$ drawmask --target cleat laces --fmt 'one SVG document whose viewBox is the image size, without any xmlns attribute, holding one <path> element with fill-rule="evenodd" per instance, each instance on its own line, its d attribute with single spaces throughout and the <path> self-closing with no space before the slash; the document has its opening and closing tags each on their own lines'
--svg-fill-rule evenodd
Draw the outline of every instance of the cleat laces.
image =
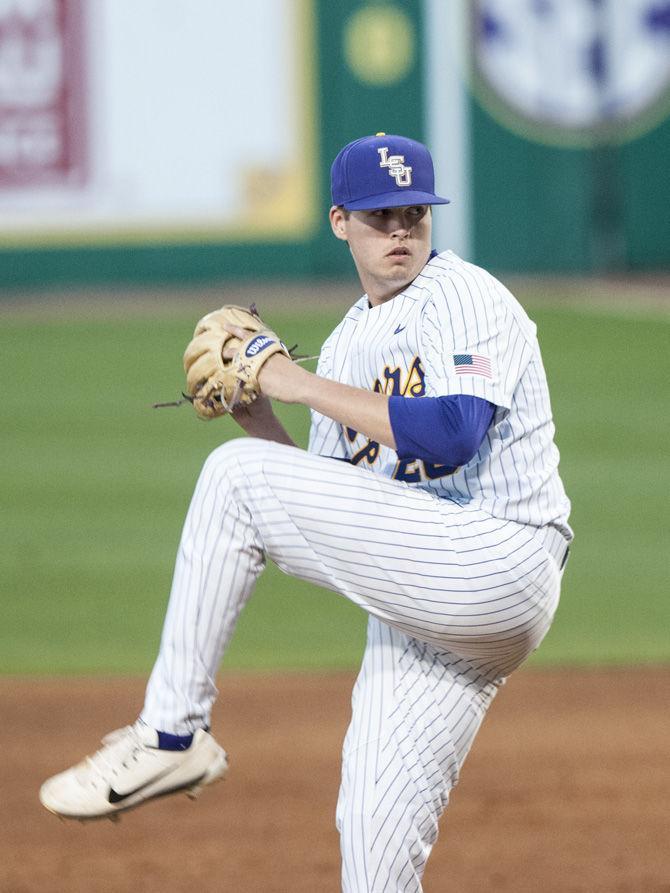
<svg viewBox="0 0 670 893">
<path fill-rule="evenodd" d="M 102 740 L 103 747 L 91 756 L 86 757 L 82 766 L 86 774 L 92 773 L 97 779 L 104 781 L 117 775 L 119 764 L 127 769 L 127 761 L 131 759 L 137 762 L 137 756 L 144 746 L 134 725 L 110 732 Z"/>
</svg>

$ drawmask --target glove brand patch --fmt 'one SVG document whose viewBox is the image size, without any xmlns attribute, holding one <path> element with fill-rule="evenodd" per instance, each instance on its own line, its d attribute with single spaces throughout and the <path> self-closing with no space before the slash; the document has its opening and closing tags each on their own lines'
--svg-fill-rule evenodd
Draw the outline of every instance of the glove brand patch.
<svg viewBox="0 0 670 893">
<path fill-rule="evenodd" d="M 271 337 L 264 335 L 258 335 L 251 341 L 245 350 L 245 356 L 249 357 L 253 357 L 266 348 L 275 342 Z"/>
<path fill-rule="evenodd" d="M 397 186 L 404 187 L 412 185 L 412 167 L 404 165 L 405 155 L 396 155 L 388 156 L 388 147 L 382 147 L 377 150 L 381 158 L 379 166 L 388 169 L 388 174 L 395 179 Z"/>
</svg>

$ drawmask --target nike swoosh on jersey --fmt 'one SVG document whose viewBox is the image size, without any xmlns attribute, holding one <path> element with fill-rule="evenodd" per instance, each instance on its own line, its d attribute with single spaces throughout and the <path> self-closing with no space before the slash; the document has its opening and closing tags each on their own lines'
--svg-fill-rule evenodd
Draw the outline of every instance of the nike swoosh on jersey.
<svg viewBox="0 0 670 893">
<path fill-rule="evenodd" d="M 396 335 L 403 331 L 406 327 L 407 326 L 401 326 L 399 325 L 395 330 L 393 334 Z"/>
</svg>

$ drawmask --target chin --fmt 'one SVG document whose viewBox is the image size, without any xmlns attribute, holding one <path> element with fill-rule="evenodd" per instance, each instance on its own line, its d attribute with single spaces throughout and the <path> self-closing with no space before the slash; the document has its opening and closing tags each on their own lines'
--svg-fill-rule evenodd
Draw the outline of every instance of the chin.
<svg viewBox="0 0 670 893">
<path fill-rule="evenodd" d="M 389 296 L 394 296 L 405 290 L 416 277 L 417 273 L 406 270 L 397 270 L 387 276 L 385 280 Z"/>
<path fill-rule="evenodd" d="M 424 264 L 418 264 L 416 259 L 411 256 L 404 256 L 392 259 L 389 269 L 389 277 L 395 279 L 406 279 L 408 282 L 417 276 Z"/>
</svg>

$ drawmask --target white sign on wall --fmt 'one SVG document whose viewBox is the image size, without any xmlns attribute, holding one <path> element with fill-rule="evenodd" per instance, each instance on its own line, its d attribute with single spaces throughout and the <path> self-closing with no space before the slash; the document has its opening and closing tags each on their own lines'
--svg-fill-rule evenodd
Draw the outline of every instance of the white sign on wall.
<svg viewBox="0 0 670 893">
<path fill-rule="evenodd" d="M 245 0 L 244 4 L 221 0 L 0 0 L 0 244 L 152 241 L 292 239 L 310 234 L 315 214 L 315 157 L 311 20 L 313 0 Z"/>
<path fill-rule="evenodd" d="M 80 0 L 34 0 L 30 3 L 2 0 L 0 4 L 0 192 L 13 191 L 49 184 L 81 184 L 85 175 L 86 142 L 84 130 L 85 110 L 81 88 L 84 80 Z"/>
</svg>

